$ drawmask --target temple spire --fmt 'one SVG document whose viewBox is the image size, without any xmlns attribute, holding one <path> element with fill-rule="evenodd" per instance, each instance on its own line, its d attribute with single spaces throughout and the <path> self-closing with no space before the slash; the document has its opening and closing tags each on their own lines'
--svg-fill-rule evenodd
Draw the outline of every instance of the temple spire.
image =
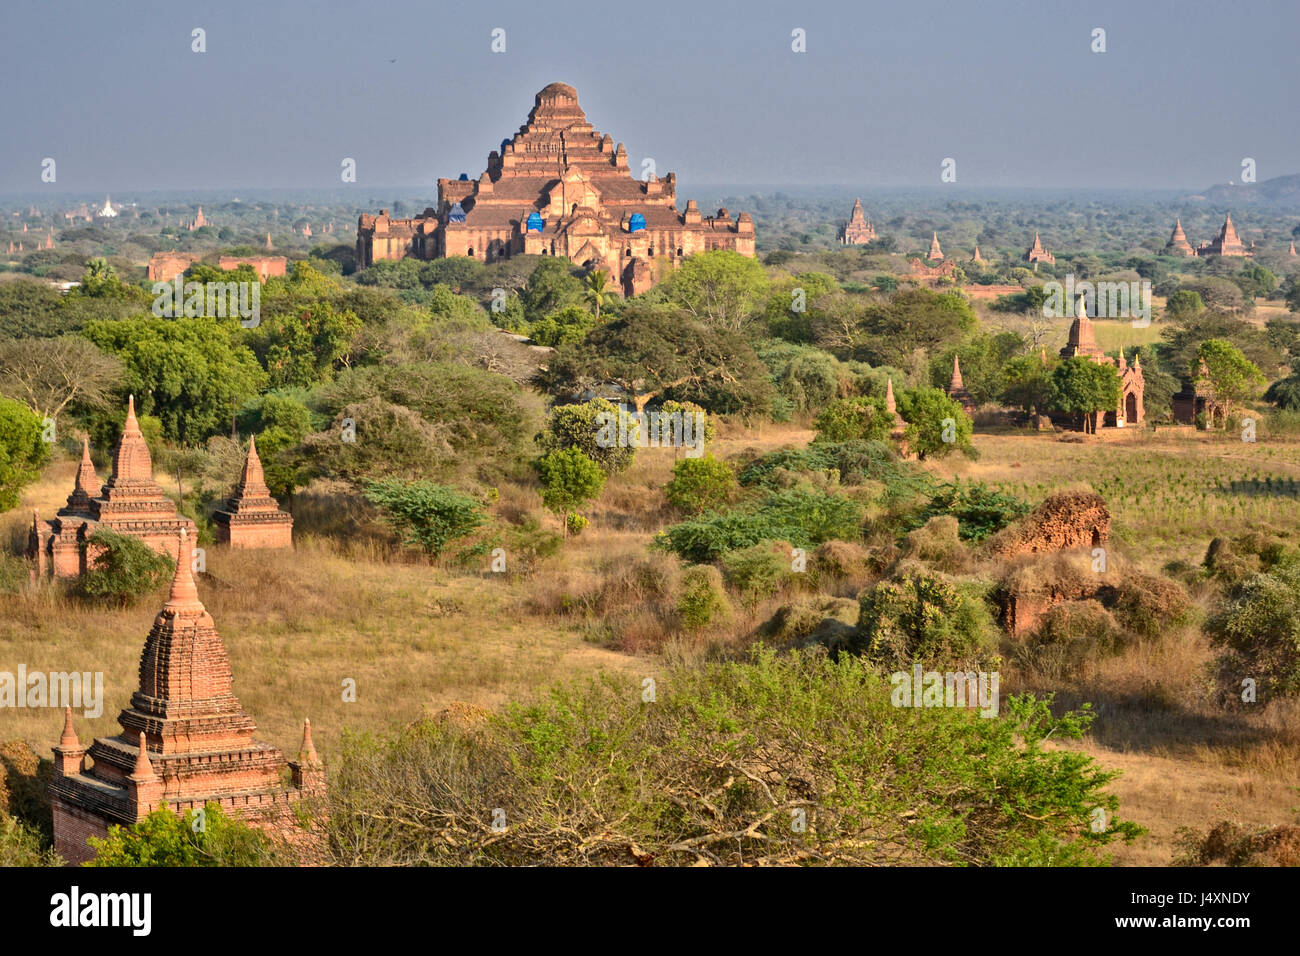
<svg viewBox="0 0 1300 956">
<path fill-rule="evenodd" d="M 176 568 L 167 602 L 164 606 L 164 610 L 197 609 L 201 611 L 205 609 L 198 597 L 197 589 L 192 572 L 193 551 L 189 536 L 183 527 L 180 533 L 180 542 Z"/>
<path fill-rule="evenodd" d="M 60 740 L 60 746 L 67 748 L 76 748 L 80 746 L 73 722 L 72 711 L 70 705 L 65 708 L 65 721 L 64 726 Z"/>
<path fill-rule="evenodd" d="M 958 356 L 954 353 L 953 371 L 950 386 L 950 391 L 955 391 L 964 387 Z"/>
<path fill-rule="evenodd" d="M 311 732 L 310 719 L 305 719 L 302 743 L 299 755 L 299 762 L 305 766 L 315 766 L 320 764 L 320 760 L 313 743 Z"/>
<path fill-rule="evenodd" d="M 897 409 L 895 395 L 892 383 L 892 377 L 887 378 L 887 387 L 885 399 L 888 412 L 892 414 L 896 413 Z"/>
<path fill-rule="evenodd" d="M 154 780 L 156 776 L 147 754 L 146 734 L 142 731 L 139 735 L 139 748 L 133 771 L 129 778 L 133 781 L 140 782 Z"/>
</svg>

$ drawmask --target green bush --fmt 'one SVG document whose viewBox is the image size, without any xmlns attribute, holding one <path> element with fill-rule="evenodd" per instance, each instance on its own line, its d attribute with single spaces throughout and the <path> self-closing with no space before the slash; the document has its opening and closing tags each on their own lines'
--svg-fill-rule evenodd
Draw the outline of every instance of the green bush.
<svg viewBox="0 0 1300 956">
<path fill-rule="evenodd" d="M 743 603 L 751 608 L 765 598 L 775 595 L 791 577 L 793 573 L 789 546 L 775 542 L 765 542 L 751 547 L 725 553 L 720 558 L 724 579 L 739 595 Z"/>
<path fill-rule="evenodd" d="M 1230 597 L 1206 624 L 1211 643 L 1222 652 L 1217 664 L 1222 687 L 1229 697 L 1241 695 L 1244 679 L 1255 680 L 1259 700 L 1300 694 L 1300 562 L 1286 561 L 1265 572 L 1251 576 L 1236 587 Z"/>
<path fill-rule="evenodd" d="M 958 532 L 962 540 L 980 542 L 1028 514 L 1032 509 L 1028 503 L 1011 495 L 991 489 L 981 482 L 964 483 L 959 480 L 939 487 L 923 510 L 904 523 L 903 530 L 912 530 L 920 527 L 935 516 L 950 515 L 958 521 Z"/>
<path fill-rule="evenodd" d="M 700 458 L 684 458 L 675 465 L 672 478 L 665 487 L 665 495 L 670 504 L 681 511 L 693 514 L 701 514 L 707 509 L 717 509 L 731 501 L 737 491 L 737 483 L 734 471 L 729 464 L 719 461 L 710 454 Z"/>
<path fill-rule="evenodd" d="M 0 512 L 18 507 L 22 489 L 40 476 L 41 468 L 49 458 L 49 443 L 43 440 L 43 427 L 41 419 L 22 403 L 0 396 Z"/>
<path fill-rule="evenodd" d="M 418 544 L 431 561 L 439 560 L 448 542 L 464 537 L 483 525 L 487 519 L 482 506 L 478 501 L 454 489 L 426 481 L 407 481 L 389 479 L 370 483 L 365 489 L 365 498 L 380 508 L 386 522 L 402 539 L 403 544 Z"/>
<path fill-rule="evenodd" d="M 797 489 L 769 492 L 752 511 L 709 512 L 695 519 L 670 526 L 656 537 L 653 547 L 675 553 L 685 560 L 697 563 L 714 561 L 725 552 L 752 546 L 762 541 L 786 541 L 798 547 L 810 548 L 832 539 L 855 540 L 860 537 L 863 514 L 862 506 L 855 501 L 834 495 Z"/>
<path fill-rule="evenodd" d="M 888 411 L 884 399 L 859 396 L 832 401 L 817 417 L 814 426 L 817 432 L 816 442 L 839 442 L 859 440 L 872 441 L 882 441 L 888 439 L 896 424 L 895 419 Z"/>
<path fill-rule="evenodd" d="M 117 533 L 100 527 L 87 539 L 87 546 L 94 556 L 86 573 L 80 578 L 79 587 L 82 593 L 90 597 L 112 601 L 127 606 L 157 590 L 175 574 L 175 562 L 170 556 L 158 552 L 137 538 Z"/>
<path fill-rule="evenodd" d="M 700 629 L 730 617 L 731 610 L 723 586 L 721 575 L 717 568 L 710 565 L 697 565 L 687 569 L 683 576 L 682 594 L 677 603 L 677 611 L 685 628 Z"/>
<path fill-rule="evenodd" d="M 645 865 L 910 864 L 1072 866 L 1105 863 L 1101 851 L 1116 840 L 1130 840 L 1143 831 L 1117 817 L 1118 801 L 1107 789 L 1115 775 L 1073 748 L 1045 745 L 1081 738 L 1093 717 L 1087 709 L 1053 716 L 1051 699 L 1003 698 L 998 717 L 986 719 L 962 708 L 894 708 L 888 683 L 869 663 L 850 655 L 758 650 L 746 660 L 666 664 L 656 674 L 656 697 L 647 703 L 641 677 L 608 675 L 553 689 L 540 699 L 484 721 L 423 720 L 384 738 L 353 736 L 343 745 L 328 825 L 335 860 L 370 865 Z M 493 830 L 488 807 L 504 809 L 507 829 Z M 1111 824 L 1097 833 L 1089 825 L 1100 807 Z M 798 774 L 772 774 L 772 767 L 798 767 Z M 802 809 L 807 827 L 790 826 Z M 573 799 L 576 780 L 584 798 Z"/>
<path fill-rule="evenodd" d="M 896 479 L 907 471 L 907 466 L 899 461 L 896 453 L 887 442 L 854 440 L 843 442 L 815 442 L 804 448 L 787 449 L 771 453 L 750 463 L 741 473 L 739 480 L 742 486 L 770 485 L 775 473 L 781 470 L 796 472 L 838 472 L 841 483 L 845 485 L 860 485 L 867 481 L 888 481 Z"/>
<path fill-rule="evenodd" d="M 197 811 L 187 811 L 183 818 L 164 807 L 149 813 L 143 820 L 128 827 L 111 826 L 106 839 L 90 838 L 88 842 L 97 855 L 85 865 L 93 867 L 182 867 L 215 866 L 233 867 L 283 864 L 284 860 L 278 859 L 276 849 L 265 835 L 238 819 L 227 816 L 218 803 L 207 803 L 199 824 Z"/>
<path fill-rule="evenodd" d="M 931 667 L 947 664 L 981 663 L 989 657 L 994 646 L 995 630 L 991 615 L 977 589 L 942 574 L 909 568 L 865 591 L 860 599 L 859 626 L 861 649 L 865 656 L 891 670 L 905 669 L 915 662 Z"/>
</svg>

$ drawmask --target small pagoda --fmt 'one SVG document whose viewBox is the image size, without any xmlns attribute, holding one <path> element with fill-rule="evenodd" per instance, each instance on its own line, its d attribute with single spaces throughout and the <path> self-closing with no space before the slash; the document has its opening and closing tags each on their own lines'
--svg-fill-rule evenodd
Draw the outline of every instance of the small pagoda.
<svg viewBox="0 0 1300 956">
<path fill-rule="evenodd" d="M 944 259 L 944 255 L 941 249 L 940 244 L 937 238 L 937 231 L 932 234 L 932 241 L 927 259 L 933 261 L 939 261 Z"/>
<path fill-rule="evenodd" d="M 876 234 L 870 221 L 865 218 L 860 198 L 855 200 L 849 221 L 841 228 L 839 239 L 842 245 L 866 245 L 876 238 Z"/>
<path fill-rule="evenodd" d="M 1165 255 L 1174 255 L 1188 257 L 1194 256 L 1195 252 L 1188 241 L 1185 234 L 1179 217 L 1168 242 L 1163 250 Z"/>
<path fill-rule="evenodd" d="M 265 481 L 263 467 L 257 452 L 255 438 L 250 438 L 248 451 L 239 482 L 224 508 L 213 513 L 217 541 L 233 548 L 292 548 L 292 515 L 280 510 L 277 501 L 271 495 Z"/>
<path fill-rule="evenodd" d="M 958 356 L 954 354 L 953 370 L 948 391 L 949 396 L 959 402 L 965 412 L 969 415 L 973 415 L 977 408 L 976 404 L 971 394 L 964 384 L 960 368 Z"/>
<path fill-rule="evenodd" d="M 86 542 L 100 527 L 139 539 L 157 551 L 175 558 L 177 537 L 182 529 L 195 534 L 194 522 L 179 512 L 176 504 L 153 479 L 151 457 L 135 413 L 133 395 L 129 398 L 124 428 L 113 459 L 113 474 L 100 489 L 87 442 L 83 441 L 82 458 L 71 495 L 53 519 L 43 522 L 34 514 L 26 555 L 34 561 L 37 576 L 74 577 L 83 574 L 94 563 L 95 551 Z"/>
<path fill-rule="evenodd" d="M 295 823 L 294 807 L 304 796 L 324 791 L 325 775 L 306 722 L 299 761 L 287 762 L 279 748 L 255 739 L 256 726 L 233 694 L 230 659 L 212 618 L 200 600 L 191 570 L 192 544 L 183 530 L 178 539 L 178 562 L 169 595 L 145 641 L 139 667 L 139 688 L 118 718 L 122 733 L 81 746 L 68 708 L 62 736 L 54 751 L 54 768 L 48 791 L 52 808 L 55 848 L 66 861 L 78 864 L 94 856 L 86 839 L 107 836 L 108 826 L 134 824 L 161 806 L 180 815 L 213 802 L 257 828 L 282 834 L 294 841 L 309 839 Z M 285 772 L 293 782 L 287 787 L 280 782 Z"/>
<path fill-rule="evenodd" d="M 1041 241 L 1039 234 L 1036 232 L 1033 244 L 1026 254 L 1026 261 L 1031 263 L 1040 262 L 1044 262 L 1048 264 L 1054 264 L 1055 260 L 1054 256 L 1046 250 Z"/>
</svg>

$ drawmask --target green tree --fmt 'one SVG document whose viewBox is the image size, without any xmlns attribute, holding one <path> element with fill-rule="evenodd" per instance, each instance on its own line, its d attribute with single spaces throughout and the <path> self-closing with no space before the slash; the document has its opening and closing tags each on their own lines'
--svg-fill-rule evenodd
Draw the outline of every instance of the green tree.
<svg viewBox="0 0 1300 956">
<path fill-rule="evenodd" d="M 669 301 L 678 306 L 691 316 L 715 328 L 738 332 L 768 292 L 768 279 L 762 266 L 757 260 L 729 250 L 716 250 L 695 254 L 685 259 L 664 285 L 663 291 Z"/>
<path fill-rule="evenodd" d="M 418 544 L 431 561 L 438 561 L 449 542 L 466 536 L 487 522 L 480 502 L 454 489 L 427 481 L 405 481 L 398 479 L 387 479 L 367 484 L 364 497 L 380 508 L 387 523 L 402 537 L 403 544 Z"/>
<path fill-rule="evenodd" d="M 250 336 L 254 344 L 254 350 L 265 366 L 271 386 L 308 388 L 320 382 L 329 380 L 351 351 L 362 322 L 352 311 L 339 311 L 327 300 L 291 303 L 288 308 L 270 310 Z"/>
<path fill-rule="evenodd" d="M 1022 409 L 1025 413 L 1035 415 L 1044 414 L 1049 407 L 1052 367 L 1039 356 L 1027 355 L 1009 359 L 1002 368 L 1003 385 L 998 397 L 1003 404 Z"/>
<path fill-rule="evenodd" d="M 965 666 L 984 663 L 996 649 L 996 632 L 989 610 L 974 589 L 941 574 L 921 571 L 907 571 L 876 585 L 862 594 L 858 626 L 862 653 L 888 670 L 904 670 L 916 662 L 930 669 L 941 669 L 943 665 Z"/>
<path fill-rule="evenodd" d="M 727 504 L 735 497 L 738 487 L 735 471 L 728 463 L 718 460 L 711 454 L 698 458 L 685 458 L 678 461 L 673 470 L 673 477 L 665 487 L 665 495 L 671 505 L 686 513 L 701 514 L 707 509 L 717 509 Z"/>
<path fill-rule="evenodd" d="M 31 410 L 18 401 L 0 397 L 0 511 L 7 511 L 18 506 L 22 489 L 40 476 L 42 467 L 49 457 L 49 444 L 43 440 L 43 422 Z"/>
<path fill-rule="evenodd" d="M 94 555 L 86 572 L 79 581 L 80 590 L 88 596 L 118 603 L 124 607 L 158 590 L 175 573 L 175 561 L 169 556 L 156 551 L 138 538 L 99 528 L 87 539 L 87 548 Z"/>
<path fill-rule="evenodd" d="M 1084 432 L 1095 432 L 1095 413 L 1117 409 L 1119 400 L 1120 384 L 1117 368 L 1108 364 L 1100 364 L 1086 357 L 1075 356 L 1060 363 L 1052 373 L 1048 405 L 1054 410 L 1081 417 Z"/>
<path fill-rule="evenodd" d="M 670 393 L 677 399 L 695 401 L 710 411 L 760 413 L 770 408 L 773 392 L 766 370 L 748 343 L 737 333 L 715 328 L 675 310 L 665 310 L 629 304 L 620 318 L 595 328 L 582 343 L 560 347 L 540 379 L 551 391 L 575 393 L 610 382 L 624 390 L 640 413 L 651 400 Z"/>
<path fill-rule="evenodd" d="M 906 423 L 905 438 L 909 448 L 922 460 L 933 457 L 945 457 L 956 449 L 968 455 L 974 452 L 972 443 L 973 423 L 960 404 L 939 389 L 931 388 L 920 388 L 903 391 L 898 397 L 898 411 Z"/>
<path fill-rule="evenodd" d="M 1179 289 L 1168 297 L 1166 301 L 1166 311 L 1169 318 L 1176 320 L 1204 311 L 1205 305 L 1199 293 L 1189 289 Z"/>
<path fill-rule="evenodd" d="M 526 320 L 531 323 L 537 321 L 570 305 L 580 304 L 584 297 L 584 287 L 582 282 L 572 275 L 573 266 L 566 258 L 549 256 L 542 258 L 530 276 L 521 296 Z"/>
<path fill-rule="evenodd" d="M 607 400 L 598 398 L 584 403 L 554 406 L 548 418 L 545 429 L 535 437 L 543 454 L 574 447 L 597 464 L 607 476 L 626 470 L 634 461 L 638 436 L 638 422 L 625 411 Z M 626 442 L 619 442 L 620 429 L 625 433 Z M 618 427 L 621 419 L 623 428 Z"/>
<path fill-rule="evenodd" d="M 607 288 L 608 272 L 598 269 L 590 272 L 583 278 L 583 295 L 585 300 L 592 309 L 596 323 L 600 321 L 601 310 L 612 294 Z"/>
<path fill-rule="evenodd" d="M 83 334 L 99 347 L 123 360 L 127 387 L 136 395 L 139 412 L 158 416 L 168 439 L 194 445 L 228 429 L 234 410 L 263 389 L 267 378 L 253 353 L 241 342 L 244 331 L 235 321 L 200 318 L 165 319 L 145 318 L 111 322 L 90 322 Z"/>
<path fill-rule="evenodd" d="M 838 399 L 826 406 L 816 419 L 814 426 L 817 433 L 814 442 L 840 442 L 856 440 L 883 440 L 888 439 L 896 423 L 893 417 L 888 411 L 884 399 L 862 396 Z"/>
<path fill-rule="evenodd" d="M 597 324 L 590 312 L 580 306 L 570 305 L 530 325 L 528 329 L 528 334 L 535 344 L 554 348 L 568 344 L 580 343 Z"/>
<path fill-rule="evenodd" d="M 1258 367 L 1230 342 L 1220 339 L 1210 339 L 1202 343 L 1197 353 L 1197 360 L 1190 370 L 1191 375 L 1198 377 L 1202 362 L 1214 391 L 1214 398 L 1225 418 L 1230 414 L 1233 405 L 1252 399 L 1267 380 Z"/>
<path fill-rule="evenodd" d="M 1300 372 L 1271 383 L 1264 395 L 1264 399 L 1282 409 L 1292 411 L 1300 410 Z"/>
<path fill-rule="evenodd" d="M 606 476 L 598 465 L 577 448 L 571 447 L 551 452 L 540 459 L 537 466 L 543 489 L 542 498 L 545 506 L 562 519 L 566 539 L 571 526 L 570 517 L 587 502 L 597 497 L 604 487 Z"/>
</svg>

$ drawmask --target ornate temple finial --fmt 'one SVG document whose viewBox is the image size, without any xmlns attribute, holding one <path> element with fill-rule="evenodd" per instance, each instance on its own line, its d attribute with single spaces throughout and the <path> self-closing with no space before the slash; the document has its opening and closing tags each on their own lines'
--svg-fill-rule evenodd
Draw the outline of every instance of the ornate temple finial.
<svg viewBox="0 0 1300 956">
<path fill-rule="evenodd" d="M 198 598 L 197 589 L 192 572 L 193 548 L 186 529 L 182 528 L 180 532 L 180 541 L 176 569 L 165 608 L 177 609 L 181 608 L 204 607 Z"/>
<path fill-rule="evenodd" d="M 76 748 L 80 746 L 78 738 L 74 727 L 71 706 L 65 707 L 65 721 L 64 726 L 60 740 L 60 746 L 67 748 Z"/>
<path fill-rule="evenodd" d="M 157 779 L 147 753 L 146 737 L 143 731 L 139 735 L 139 748 L 136 760 L 130 779 L 134 781 L 145 781 Z"/>
<path fill-rule="evenodd" d="M 954 353 L 954 360 L 952 376 L 950 386 L 950 390 L 956 390 L 964 387 L 958 356 Z"/>
<path fill-rule="evenodd" d="M 885 399 L 888 411 L 892 414 L 896 412 L 896 400 L 892 382 L 892 377 L 887 378 L 887 387 Z"/>
<path fill-rule="evenodd" d="M 320 760 L 313 743 L 311 732 L 310 719 L 305 719 L 303 737 L 299 755 L 299 762 L 305 766 L 316 766 L 320 764 Z"/>
</svg>

